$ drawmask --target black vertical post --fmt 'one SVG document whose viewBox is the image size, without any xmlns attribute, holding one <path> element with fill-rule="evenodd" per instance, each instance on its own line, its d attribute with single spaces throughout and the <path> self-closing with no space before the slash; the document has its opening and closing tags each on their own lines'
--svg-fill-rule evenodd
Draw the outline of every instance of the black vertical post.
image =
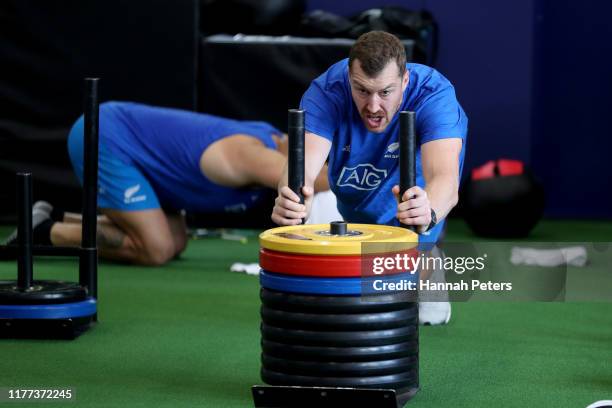
<svg viewBox="0 0 612 408">
<path fill-rule="evenodd" d="M 84 159 L 83 194 L 82 235 L 79 268 L 79 281 L 81 285 L 87 287 L 90 296 L 97 298 L 97 244 L 96 240 L 97 226 L 98 153 L 99 106 L 98 93 L 98 78 L 85 78 L 84 112 Z"/>
<path fill-rule="evenodd" d="M 399 132 L 400 154 L 400 201 L 405 191 L 416 185 L 416 129 L 415 120 L 416 114 L 412 111 L 402 111 L 400 114 L 400 128 Z M 420 386 L 419 375 L 419 356 L 417 350 L 416 368 L 416 382 L 415 386 L 417 390 Z M 417 349 L 418 351 L 419 334 L 418 307 L 415 325 L 416 325 Z M 404 226 L 415 232 L 416 226 Z"/>
<path fill-rule="evenodd" d="M 17 195 L 18 217 L 18 257 L 17 261 L 18 269 L 18 289 L 23 292 L 32 286 L 33 276 L 32 249 L 32 243 L 33 239 L 32 232 L 32 182 L 31 173 L 17 173 Z"/>
<path fill-rule="evenodd" d="M 409 111 L 401 111 L 400 116 L 399 140 L 400 146 L 400 201 L 405 191 L 416 185 L 416 142 L 415 119 L 415 112 Z M 416 226 L 408 226 L 412 231 L 416 231 Z"/>
<path fill-rule="evenodd" d="M 305 155 L 305 131 L 304 124 L 305 110 L 291 109 L 288 112 L 288 135 L 289 139 L 288 158 L 288 187 L 300 197 L 300 202 L 303 203 L 304 199 L 302 192 L 302 188 L 305 183 L 305 171 L 304 167 Z"/>
</svg>

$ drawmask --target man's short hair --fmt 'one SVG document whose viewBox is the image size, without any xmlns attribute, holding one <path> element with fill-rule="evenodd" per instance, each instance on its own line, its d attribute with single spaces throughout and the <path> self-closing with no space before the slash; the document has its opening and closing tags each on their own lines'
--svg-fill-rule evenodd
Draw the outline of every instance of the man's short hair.
<svg viewBox="0 0 612 408">
<path fill-rule="evenodd" d="M 400 76 L 404 74 L 406 67 L 406 54 L 404 46 L 400 40 L 394 35 L 383 31 L 373 31 L 362 34 L 351 48 L 349 55 L 349 71 L 354 61 L 359 60 L 362 69 L 368 77 L 376 77 L 386 66 L 390 61 L 394 60 L 397 64 Z"/>
</svg>

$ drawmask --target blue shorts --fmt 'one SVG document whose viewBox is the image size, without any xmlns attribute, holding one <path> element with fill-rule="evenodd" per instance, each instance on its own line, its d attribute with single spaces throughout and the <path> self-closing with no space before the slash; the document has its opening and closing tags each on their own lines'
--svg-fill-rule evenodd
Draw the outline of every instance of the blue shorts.
<svg viewBox="0 0 612 408">
<path fill-rule="evenodd" d="M 139 169 L 116 158 L 108 148 L 101 143 L 99 147 L 98 174 L 98 208 L 111 209 L 126 211 L 133 211 L 160 208 L 160 204 L 158 198 L 149 182 Z M 68 151 L 73 168 L 77 177 L 82 186 L 83 180 L 83 159 L 84 121 L 82 115 L 72 127 L 68 137 Z M 121 130 L 117 127 L 117 131 Z"/>
</svg>

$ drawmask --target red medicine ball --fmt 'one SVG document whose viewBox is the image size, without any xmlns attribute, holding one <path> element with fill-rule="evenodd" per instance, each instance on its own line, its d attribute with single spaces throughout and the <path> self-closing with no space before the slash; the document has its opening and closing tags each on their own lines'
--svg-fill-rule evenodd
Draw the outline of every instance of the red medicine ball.
<svg viewBox="0 0 612 408">
<path fill-rule="evenodd" d="M 490 161 L 479 167 L 472 170 L 471 177 L 462 189 L 461 198 L 465 220 L 476 235 L 497 238 L 518 238 L 527 236 L 542 217 L 545 203 L 545 199 L 543 187 L 520 160 L 499 159 L 494 161 Z"/>
</svg>

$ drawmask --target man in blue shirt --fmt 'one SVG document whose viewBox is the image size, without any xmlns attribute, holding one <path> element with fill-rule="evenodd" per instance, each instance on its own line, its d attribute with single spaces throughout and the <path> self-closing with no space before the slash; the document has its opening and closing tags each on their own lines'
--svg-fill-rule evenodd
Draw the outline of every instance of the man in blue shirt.
<svg viewBox="0 0 612 408">
<path fill-rule="evenodd" d="M 301 101 L 301 108 L 305 110 L 306 143 L 304 205 L 300 204 L 297 196 L 287 186 L 286 171 L 281 181 L 272 215 L 273 222 L 282 225 L 295 225 L 308 216 L 313 194 L 313 182 L 328 158 L 330 187 L 338 199 L 338 209 L 346 221 L 380 224 L 416 226 L 420 242 L 436 243 L 444 226 L 444 219 L 458 201 L 458 188 L 463 162 L 467 132 L 467 118 L 456 98 L 452 84 L 433 68 L 418 64 L 406 63 L 404 46 L 398 38 L 386 32 L 374 31 L 363 35 L 353 45 L 348 59 L 338 62 L 312 82 Z M 403 110 L 416 111 L 417 153 L 417 185 L 407 190 L 399 200 L 398 112 Z"/>
<path fill-rule="evenodd" d="M 106 102 L 99 107 L 99 180 L 98 205 L 103 214 L 98 223 L 98 245 L 101 257 L 145 265 L 162 265 L 182 252 L 187 242 L 185 220 L 179 210 L 203 213 L 244 213 L 267 202 L 270 190 L 277 187 L 286 161 L 287 144 L 285 134 L 264 122 L 240 121 L 187 111 L 150 106 L 128 102 Z M 65 246 L 79 246 L 81 237 L 80 215 L 67 214 L 55 223 L 50 214 L 51 209 L 48 204 L 36 203 L 33 209 L 34 241 L 38 244 Z M 82 183 L 83 165 L 83 116 L 74 123 L 68 138 L 68 152 L 77 177 Z M 322 174 L 319 185 L 321 189 L 326 189 L 326 175 Z M 16 234 L 8 241 L 15 241 Z"/>
</svg>

